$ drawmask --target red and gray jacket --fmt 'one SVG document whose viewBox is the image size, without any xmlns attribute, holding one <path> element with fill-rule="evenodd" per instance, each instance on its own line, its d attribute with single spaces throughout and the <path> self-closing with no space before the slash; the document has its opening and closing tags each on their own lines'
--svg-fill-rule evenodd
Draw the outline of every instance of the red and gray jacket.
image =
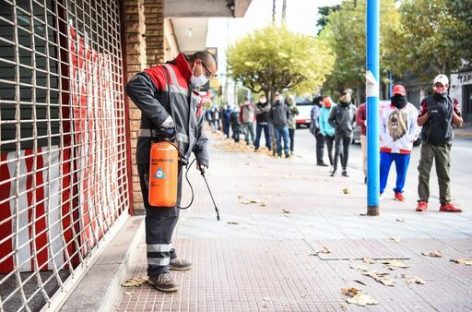
<svg viewBox="0 0 472 312">
<path fill-rule="evenodd" d="M 185 55 L 181 53 L 172 61 L 165 64 L 152 67 L 134 76 L 127 84 L 125 89 L 127 94 L 135 104 L 142 111 L 140 129 L 138 133 L 137 154 L 137 165 L 149 165 L 151 140 L 157 136 L 155 129 L 163 128 L 163 123 L 168 121 L 172 118 L 176 133 L 179 151 L 183 164 L 187 164 L 192 150 L 195 154 L 197 159 L 200 164 L 208 166 L 207 138 L 204 134 L 202 129 L 203 117 L 201 106 L 201 97 L 199 93 L 189 82 L 192 72 Z"/>
</svg>

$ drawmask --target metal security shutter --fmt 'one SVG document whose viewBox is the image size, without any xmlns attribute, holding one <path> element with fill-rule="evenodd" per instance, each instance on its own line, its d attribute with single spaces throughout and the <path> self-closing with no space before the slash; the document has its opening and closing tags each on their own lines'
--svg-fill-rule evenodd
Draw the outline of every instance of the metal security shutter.
<svg viewBox="0 0 472 312">
<path fill-rule="evenodd" d="M 0 311 L 35 311 L 55 306 L 59 300 L 58 295 L 65 296 L 97 253 L 99 242 L 123 220 L 129 207 L 126 144 L 126 125 L 124 101 L 119 9 L 118 0 L 61 0 L 21 0 L 15 1 L 1 0 L 0 5 L 0 272 Z"/>
</svg>

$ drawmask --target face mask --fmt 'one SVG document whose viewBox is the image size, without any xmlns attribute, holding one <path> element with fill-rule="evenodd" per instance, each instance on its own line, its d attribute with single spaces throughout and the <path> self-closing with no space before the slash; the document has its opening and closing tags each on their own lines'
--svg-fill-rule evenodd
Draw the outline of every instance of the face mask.
<svg viewBox="0 0 472 312">
<path fill-rule="evenodd" d="M 397 95 L 393 95 L 395 96 L 391 97 L 391 102 L 396 108 L 400 109 L 406 106 L 407 102 L 407 101 L 405 96 Z"/>
<path fill-rule="evenodd" d="M 208 81 L 208 80 L 202 73 L 200 76 L 196 77 L 196 76 L 192 74 L 190 81 L 190 82 L 193 86 L 197 88 L 202 86 L 206 84 Z"/>
</svg>

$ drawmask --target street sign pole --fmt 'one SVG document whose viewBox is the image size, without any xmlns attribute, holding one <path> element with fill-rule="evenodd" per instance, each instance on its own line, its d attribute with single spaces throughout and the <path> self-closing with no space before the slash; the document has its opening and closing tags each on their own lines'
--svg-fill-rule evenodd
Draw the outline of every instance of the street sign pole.
<svg viewBox="0 0 472 312">
<path fill-rule="evenodd" d="M 379 179 L 380 163 L 379 132 L 379 38 L 379 19 L 380 5 L 379 0 L 367 0 L 366 36 L 367 40 L 366 58 L 367 62 L 366 82 L 367 134 L 367 205 L 368 203 L 367 215 L 371 216 L 375 216 L 379 215 L 379 195 L 380 183 Z"/>
</svg>

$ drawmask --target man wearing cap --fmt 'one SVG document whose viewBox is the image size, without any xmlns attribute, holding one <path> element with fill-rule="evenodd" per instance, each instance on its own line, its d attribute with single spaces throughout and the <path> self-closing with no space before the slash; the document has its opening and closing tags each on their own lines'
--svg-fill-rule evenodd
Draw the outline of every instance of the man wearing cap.
<svg viewBox="0 0 472 312">
<path fill-rule="evenodd" d="M 380 126 L 380 194 L 384 192 L 387 182 L 389 172 L 392 162 L 395 162 L 397 176 L 394 190 L 394 199 L 400 201 L 404 201 L 403 191 L 411 153 L 413 147 L 413 143 L 416 139 L 418 134 L 418 129 L 417 122 L 418 112 L 416 108 L 413 104 L 407 102 L 406 91 L 402 85 L 395 85 L 393 89 L 390 106 L 384 108 L 381 113 Z"/>
<path fill-rule="evenodd" d="M 419 199 L 416 211 L 423 212 L 428 208 L 430 173 L 434 158 L 438 178 L 440 201 L 440 212 L 449 212 L 458 213 L 463 211 L 451 204 L 449 166 L 450 168 L 450 153 L 452 142 L 454 136 L 453 125 L 457 127 L 461 127 L 463 122 L 458 101 L 449 97 L 448 94 L 449 81 L 446 75 L 440 74 L 433 79 L 433 95 L 429 96 L 422 100 L 419 117 L 417 118 L 418 125 L 423 127 L 421 133 L 422 144 L 421 149 L 421 154 L 418 168 L 419 174 L 419 180 L 418 191 Z"/>
</svg>

